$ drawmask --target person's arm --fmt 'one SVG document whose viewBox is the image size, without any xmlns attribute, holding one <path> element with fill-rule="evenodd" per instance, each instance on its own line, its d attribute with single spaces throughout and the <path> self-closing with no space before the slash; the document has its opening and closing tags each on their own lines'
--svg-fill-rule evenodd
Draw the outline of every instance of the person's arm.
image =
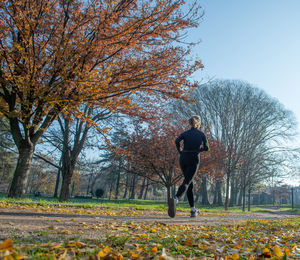
<svg viewBox="0 0 300 260">
<path fill-rule="evenodd" d="M 209 149 L 209 144 L 207 139 L 204 133 L 203 136 L 203 141 L 202 139 L 203 143 L 203 148 L 200 149 L 200 152 L 205 151 L 209 151 L 210 147 Z"/>
<path fill-rule="evenodd" d="M 180 146 L 180 141 L 183 140 L 183 134 L 178 135 L 180 136 L 175 140 L 176 147 L 179 153 L 181 153 Z"/>
</svg>

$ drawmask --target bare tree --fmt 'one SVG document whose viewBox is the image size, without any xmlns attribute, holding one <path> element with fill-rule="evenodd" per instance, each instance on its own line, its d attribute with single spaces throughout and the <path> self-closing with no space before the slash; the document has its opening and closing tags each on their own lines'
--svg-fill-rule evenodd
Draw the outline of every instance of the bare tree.
<svg viewBox="0 0 300 260">
<path fill-rule="evenodd" d="M 295 134 L 295 120 L 292 113 L 284 108 L 278 101 L 272 98 L 262 91 L 245 82 L 236 80 L 217 80 L 208 84 L 200 86 L 192 93 L 191 98 L 195 103 L 187 104 L 182 102 L 176 104 L 174 109 L 181 118 L 186 118 L 192 114 L 201 114 L 204 125 L 208 126 L 211 136 L 216 140 L 220 140 L 225 146 L 226 158 L 223 168 L 224 173 L 226 177 L 225 196 L 225 209 L 227 210 L 229 205 L 230 185 L 233 178 L 238 179 L 241 173 L 248 175 L 249 179 L 255 180 L 249 177 L 252 172 L 257 170 L 262 159 L 264 163 L 269 162 L 265 154 L 272 153 L 281 154 L 279 153 L 291 151 L 287 146 L 287 141 L 291 139 Z M 254 151 L 256 160 L 250 160 Z M 251 169 L 244 166 L 246 165 L 251 166 Z M 243 166 L 243 171 L 239 170 Z"/>
</svg>

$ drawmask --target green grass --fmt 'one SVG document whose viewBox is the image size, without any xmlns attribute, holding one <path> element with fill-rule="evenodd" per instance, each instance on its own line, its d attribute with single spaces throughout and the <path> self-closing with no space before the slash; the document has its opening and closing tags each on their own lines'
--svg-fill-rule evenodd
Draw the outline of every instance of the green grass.
<svg viewBox="0 0 300 260">
<path fill-rule="evenodd" d="M 106 199 L 91 198 L 83 199 L 70 198 L 68 202 L 59 202 L 57 198 L 50 197 L 44 196 L 40 197 L 36 197 L 32 195 L 27 195 L 21 199 L 17 199 L 7 198 L 7 194 L 0 194 L 0 202 L 4 202 L 14 204 L 30 205 L 53 206 L 60 204 L 61 207 L 68 206 L 82 208 L 95 208 L 104 207 L 108 208 L 125 207 L 141 210 L 160 210 L 164 211 L 167 209 L 167 205 L 166 201 L 157 200 L 119 199 L 114 199 L 110 200 Z M 279 207 L 271 205 L 264 206 L 255 206 L 251 207 L 251 213 L 267 213 L 274 209 L 279 210 L 283 212 L 292 212 L 296 214 L 300 214 L 300 208 L 292 209 L 286 205 L 283 207 Z M 200 209 L 205 212 L 225 212 L 223 207 L 207 206 L 195 205 Z M 180 202 L 177 209 L 184 211 L 189 211 L 189 206 L 187 202 Z M 229 207 L 229 212 L 242 212 L 241 206 Z M 246 212 L 248 212 L 246 207 Z"/>
</svg>

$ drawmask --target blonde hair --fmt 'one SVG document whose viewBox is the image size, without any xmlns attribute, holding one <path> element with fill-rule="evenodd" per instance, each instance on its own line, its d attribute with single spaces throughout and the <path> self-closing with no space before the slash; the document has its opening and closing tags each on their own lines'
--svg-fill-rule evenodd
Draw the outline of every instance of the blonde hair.
<svg viewBox="0 0 300 260">
<path fill-rule="evenodd" d="M 201 126 L 201 117 L 199 115 L 195 115 L 193 116 L 189 119 L 189 123 L 191 127 L 197 128 Z"/>
</svg>

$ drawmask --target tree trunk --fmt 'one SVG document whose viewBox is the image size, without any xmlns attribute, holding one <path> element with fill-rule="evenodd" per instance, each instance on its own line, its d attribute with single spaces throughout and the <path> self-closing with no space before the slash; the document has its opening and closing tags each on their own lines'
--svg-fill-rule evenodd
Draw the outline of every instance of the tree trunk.
<svg viewBox="0 0 300 260">
<path fill-rule="evenodd" d="M 234 179 L 235 178 L 231 178 L 231 187 L 230 192 L 231 196 L 230 197 L 230 201 L 229 206 L 235 206 L 236 204 L 236 194 L 237 196 L 236 187 L 236 183 Z"/>
<path fill-rule="evenodd" d="M 218 181 L 217 180 L 216 184 L 214 196 L 214 201 L 213 203 L 214 205 L 223 206 L 222 195 L 222 190 L 221 192 L 222 184 L 222 183 Z"/>
<path fill-rule="evenodd" d="M 243 197 L 242 195 L 243 199 L 242 208 L 243 212 L 245 212 L 245 206 L 246 192 L 246 188 L 244 185 L 242 189 Z"/>
<path fill-rule="evenodd" d="M 127 173 L 126 177 L 126 181 L 125 188 L 124 192 L 123 199 L 126 199 L 128 191 L 129 180 L 129 176 Z"/>
<path fill-rule="evenodd" d="M 69 199 L 70 193 L 70 186 L 73 174 L 74 169 L 70 168 L 62 170 L 62 182 L 61 191 L 59 199 L 60 202 L 67 201 Z"/>
<path fill-rule="evenodd" d="M 109 195 L 109 200 L 111 200 L 111 198 L 113 187 L 113 182 L 112 180 L 110 184 Z"/>
<path fill-rule="evenodd" d="M 61 169 L 58 169 L 57 176 L 56 175 L 56 180 L 55 191 L 53 197 L 56 198 L 58 197 L 58 190 L 60 181 Z"/>
<path fill-rule="evenodd" d="M 248 191 L 248 211 L 252 210 L 251 209 L 251 189 L 249 186 Z"/>
<path fill-rule="evenodd" d="M 224 209 L 227 210 L 228 210 L 229 204 L 229 190 L 230 178 L 230 174 L 228 171 L 226 181 L 226 187 L 225 198 Z"/>
<path fill-rule="evenodd" d="M 217 205 L 222 206 L 223 206 L 222 193 L 222 189 L 221 191 L 222 187 L 222 182 L 217 182 L 217 192 L 218 200 Z"/>
<path fill-rule="evenodd" d="M 138 199 L 142 199 L 143 197 L 144 190 L 145 188 L 146 178 L 144 178 L 140 192 Z"/>
<path fill-rule="evenodd" d="M 35 146 L 31 145 L 26 145 L 26 146 L 19 149 L 19 155 L 16 167 L 11 185 L 9 190 L 8 197 L 13 198 L 20 198 L 24 196 L 30 171 L 30 169 L 34 152 Z"/>
<path fill-rule="evenodd" d="M 116 183 L 115 195 L 115 199 L 118 199 L 119 193 L 120 179 L 121 174 L 120 171 L 120 167 L 119 169 Z"/>
<path fill-rule="evenodd" d="M 237 205 L 240 206 L 242 205 L 242 190 L 240 189 L 238 193 L 238 200 Z"/>
<path fill-rule="evenodd" d="M 202 177 L 201 180 L 202 180 L 201 187 L 201 193 L 202 201 L 202 205 L 210 205 L 209 200 L 208 202 L 207 186 L 207 177 Z"/>
<path fill-rule="evenodd" d="M 172 187 L 172 196 L 175 196 L 176 194 L 176 187 L 175 183 Z"/>
<path fill-rule="evenodd" d="M 198 192 L 194 195 L 196 195 L 195 198 L 195 203 L 198 203 L 200 197 L 200 193 Z"/>
<path fill-rule="evenodd" d="M 135 197 L 135 189 L 136 179 L 136 175 L 134 175 L 132 179 L 131 188 L 131 194 L 129 199 L 134 199 Z"/>
<path fill-rule="evenodd" d="M 167 201 L 169 201 L 169 198 L 170 200 L 172 194 L 171 193 L 171 187 L 172 189 L 171 185 L 167 185 L 166 189 L 167 187 Z"/>
<path fill-rule="evenodd" d="M 86 192 L 86 196 L 88 196 L 90 192 L 89 193 L 90 189 L 92 175 L 91 173 L 88 179 L 88 183 Z"/>
<path fill-rule="evenodd" d="M 144 198 L 142 199 L 146 200 L 147 198 L 147 196 L 149 188 L 149 180 L 147 179 L 146 189 L 144 194 Z"/>
<path fill-rule="evenodd" d="M 70 144 L 71 125 L 72 124 L 70 118 L 63 118 L 64 122 L 62 120 L 59 116 L 58 121 L 61 127 L 61 131 L 63 134 L 63 145 L 61 161 L 62 161 L 62 171 L 63 183 L 61 188 L 61 192 L 60 196 L 59 201 L 67 201 L 70 195 L 69 188 L 76 164 L 78 157 L 82 150 L 87 137 L 88 132 L 91 126 L 86 125 L 84 126 L 82 121 L 78 122 L 78 126 L 74 135 L 74 141 L 73 148 Z M 89 109 L 89 114 L 91 111 Z"/>
<path fill-rule="evenodd" d="M 75 183 L 73 180 L 72 184 L 71 195 L 70 197 L 73 197 L 75 187 Z"/>
</svg>

